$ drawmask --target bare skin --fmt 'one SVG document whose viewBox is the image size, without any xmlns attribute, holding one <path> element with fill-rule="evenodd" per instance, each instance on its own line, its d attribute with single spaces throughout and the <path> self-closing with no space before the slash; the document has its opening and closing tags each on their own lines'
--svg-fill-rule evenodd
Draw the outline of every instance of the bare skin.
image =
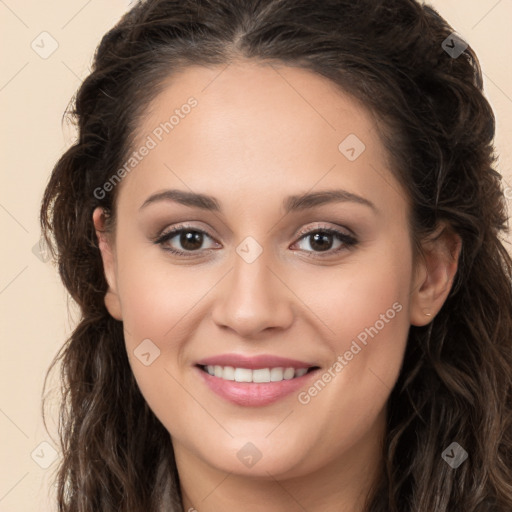
<svg viewBox="0 0 512 512">
<path fill-rule="evenodd" d="M 118 184 L 117 221 L 113 235 L 105 234 L 102 210 L 96 209 L 93 216 L 110 290 L 104 300 L 111 315 L 124 323 L 126 347 L 134 375 L 148 404 L 170 434 L 176 456 L 185 510 L 212 511 L 261 511 L 360 512 L 381 471 L 386 402 L 400 371 L 410 325 L 427 325 L 436 315 L 449 293 L 457 267 L 461 240 L 445 231 L 438 240 L 424 243 L 424 256 L 414 267 L 411 237 L 408 226 L 409 205 L 404 192 L 387 167 L 387 156 L 376 130 L 376 121 L 360 103 L 336 89 L 330 81 L 302 69 L 240 62 L 217 68 L 190 67 L 174 77 L 153 103 L 139 127 L 136 147 L 192 95 L 199 102 Z M 237 405 L 214 393 L 202 380 L 195 365 L 199 359 L 225 353 L 252 355 L 271 354 L 315 363 L 321 371 L 298 392 L 264 406 L 254 407 Z M 215 197 L 222 211 L 211 211 L 161 198 L 142 206 L 150 196 L 171 188 Z M 340 189 L 354 195 L 285 214 L 283 202 L 287 197 Z M 201 245 L 179 257 L 164 248 L 186 251 L 178 234 L 160 246 L 152 240 L 182 222 L 188 229 L 205 231 Z M 147 338 L 160 350 L 159 356 L 146 367 L 133 352 Z M 353 133 L 366 147 L 352 162 L 338 146 Z M 319 392 L 308 390 L 341 356 L 346 363 Z M 250 264 L 236 250 L 250 236 L 263 251 Z M 361 333 L 372 326 L 378 331 L 356 354 L 344 356 Z M 251 442 L 262 457 L 250 468 L 237 454 Z M 314 231 L 322 228 L 329 250 L 324 250 L 300 230 Z M 353 246 L 324 230 L 336 229 L 357 239 Z"/>
</svg>

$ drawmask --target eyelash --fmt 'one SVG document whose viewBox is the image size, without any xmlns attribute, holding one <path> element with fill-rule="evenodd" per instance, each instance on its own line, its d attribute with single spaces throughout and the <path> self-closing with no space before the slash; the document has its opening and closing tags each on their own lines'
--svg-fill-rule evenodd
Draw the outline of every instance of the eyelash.
<svg viewBox="0 0 512 512">
<path fill-rule="evenodd" d="M 322 233 L 335 236 L 343 243 L 339 248 L 334 250 L 330 249 L 326 251 L 305 251 L 307 254 L 312 252 L 316 255 L 311 257 L 324 257 L 331 256 L 343 250 L 349 250 L 353 248 L 358 244 L 358 240 L 354 237 L 334 228 L 320 227 L 303 230 L 298 233 L 298 241 L 318 233 Z M 163 246 L 178 234 L 185 232 L 192 232 L 202 234 L 212 238 L 206 231 L 185 225 L 179 225 L 153 239 L 153 243 L 161 246 L 163 250 L 179 256 L 190 256 L 201 251 L 183 251 Z M 215 249 L 206 249 L 210 251 Z"/>
</svg>

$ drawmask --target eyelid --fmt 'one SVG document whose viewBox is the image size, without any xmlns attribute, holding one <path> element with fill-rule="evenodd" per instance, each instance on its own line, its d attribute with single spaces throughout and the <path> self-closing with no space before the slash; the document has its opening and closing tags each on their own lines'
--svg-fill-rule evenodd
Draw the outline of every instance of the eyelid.
<svg viewBox="0 0 512 512">
<path fill-rule="evenodd" d="M 159 245 L 163 245 L 164 242 L 169 240 L 180 234 L 181 232 L 192 231 L 200 233 L 206 236 L 218 243 L 212 235 L 208 231 L 186 223 L 180 223 L 168 229 L 165 229 L 155 236 L 151 237 L 151 241 L 155 244 Z M 198 254 L 205 251 L 206 250 L 191 251 L 186 251 L 166 249 L 163 249 L 169 252 L 180 253 L 192 256 L 194 255 L 194 253 Z M 205 249 L 210 250 L 212 249 Z"/>
<path fill-rule="evenodd" d="M 336 228 L 324 225 L 320 223 L 314 227 L 303 228 L 295 235 L 296 241 L 292 243 L 292 247 L 302 240 L 310 236 L 319 232 L 325 232 L 332 236 L 338 237 L 343 245 L 339 248 L 334 250 L 330 249 L 323 251 L 300 251 L 307 253 L 310 257 L 319 258 L 324 258 L 336 255 L 340 252 L 354 248 L 359 242 L 353 231 L 347 228 L 336 227 Z M 163 250 L 170 252 L 179 256 L 194 257 L 204 254 L 206 252 L 210 252 L 214 249 L 211 248 L 194 251 L 185 251 L 163 247 L 164 242 L 168 241 L 185 231 L 192 231 L 203 234 L 213 240 L 218 244 L 220 243 L 207 231 L 187 223 L 180 223 L 167 230 L 163 230 L 160 234 L 152 238 L 152 242 L 157 245 L 161 245 Z M 345 233 L 342 229 L 346 229 L 349 233 Z"/>
<path fill-rule="evenodd" d="M 338 254 L 355 248 L 360 243 L 353 231 L 347 228 L 333 227 L 319 223 L 318 225 L 312 228 L 302 228 L 296 236 L 298 237 L 297 241 L 292 244 L 292 246 L 307 238 L 307 237 L 320 232 L 328 233 L 331 236 L 338 237 L 342 245 L 336 249 L 329 249 L 325 251 L 300 251 L 306 253 L 307 257 L 315 258 L 319 259 L 337 256 Z M 346 229 L 349 233 L 344 232 L 342 229 Z"/>
<path fill-rule="evenodd" d="M 340 227 L 335 227 L 329 226 L 320 222 L 314 227 L 303 228 L 294 236 L 300 238 L 306 235 L 312 234 L 318 231 L 322 231 L 335 232 L 346 235 L 347 237 L 351 237 L 355 238 L 356 236 L 354 232 L 348 228 L 339 226 Z M 343 233 L 342 228 L 349 232 L 347 233 Z"/>
</svg>

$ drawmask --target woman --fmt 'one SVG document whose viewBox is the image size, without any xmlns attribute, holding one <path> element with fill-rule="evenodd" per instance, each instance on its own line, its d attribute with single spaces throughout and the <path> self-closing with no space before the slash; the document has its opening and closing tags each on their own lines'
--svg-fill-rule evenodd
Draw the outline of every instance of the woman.
<svg viewBox="0 0 512 512">
<path fill-rule="evenodd" d="M 81 320 L 60 354 L 64 394 L 61 417 L 62 459 L 58 475 L 59 511 L 258 510 L 373 512 L 511 511 L 512 507 L 512 325 L 511 261 L 500 239 L 507 226 L 506 207 L 493 151 L 494 115 L 482 92 L 481 70 L 474 52 L 432 8 L 411 0 L 364 1 L 225 0 L 190 1 L 150 0 L 135 5 L 100 42 L 92 71 L 78 90 L 73 113 L 80 137 L 55 166 L 43 200 L 41 222 L 64 283 L 82 310 Z"/>
</svg>

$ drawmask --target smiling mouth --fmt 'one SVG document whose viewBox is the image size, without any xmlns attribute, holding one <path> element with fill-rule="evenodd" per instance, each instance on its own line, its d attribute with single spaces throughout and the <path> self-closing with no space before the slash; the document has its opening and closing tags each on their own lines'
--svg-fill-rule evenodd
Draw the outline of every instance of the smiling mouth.
<svg viewBox="0 0 512 512">
<path fill-rule="evenodd" d="M 280 367 L 252 369 L 234 367 L 230 366 L 208 365 L 197 365 L 198 368 L 212 376 L 223 380 L 230 381 L 250 383 L 259 383 L 280 382 L 284 380 L 290 380 L 299 378 L 319 368 L 318 366 L 306 368 Z"/>
</svg>

